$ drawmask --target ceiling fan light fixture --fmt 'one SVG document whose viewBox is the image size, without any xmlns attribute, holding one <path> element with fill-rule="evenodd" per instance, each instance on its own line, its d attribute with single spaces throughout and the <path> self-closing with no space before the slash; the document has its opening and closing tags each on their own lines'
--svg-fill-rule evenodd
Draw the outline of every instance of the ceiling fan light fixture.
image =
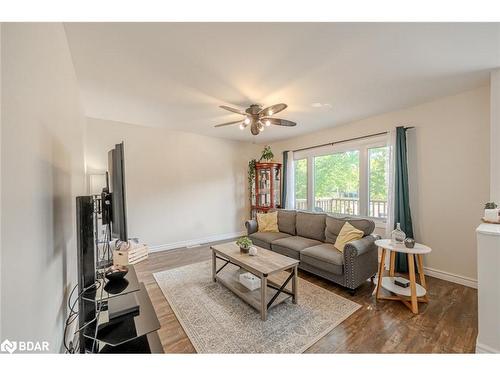
<svg viewBox="0 0 500 375">
<path fill-rule="evenodd" d="M 242 115 L 242 119 L 214 125 L 216 128 L 233 125 L 237 124 L 241 131 L 249 127 L 252 135 L 256 136 L 266 128 L 272 125 L 289 127 L 296 126 L 296 123 L 288 120 L 278 118 L 270 117 L 282 111 L 287 108 L 287 104 L 283 103 L 279 103 L 265 108 L 261 105 L 253 104 L 244 110 L 222 105 L 221 108 L 228 111 Z"/>
</svg>

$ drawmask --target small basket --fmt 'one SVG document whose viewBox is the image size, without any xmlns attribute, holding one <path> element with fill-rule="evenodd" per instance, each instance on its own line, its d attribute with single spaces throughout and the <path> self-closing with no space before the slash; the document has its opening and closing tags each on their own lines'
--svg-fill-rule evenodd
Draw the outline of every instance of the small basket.
<svg viewBox="0 0 500 375">
<path fill-rule="evenodd" d="M 246 254 L 250 253 L 249 252 L 249 248 L 244 248 L 240 247 L 240 252 Z"/>
</svg>

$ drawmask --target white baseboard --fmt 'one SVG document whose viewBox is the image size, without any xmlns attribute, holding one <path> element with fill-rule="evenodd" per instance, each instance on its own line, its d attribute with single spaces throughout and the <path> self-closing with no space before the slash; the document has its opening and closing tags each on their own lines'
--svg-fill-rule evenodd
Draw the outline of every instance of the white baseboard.
<svg viewBox="0 0 500 375">
<path fill-rule="evenodd" d="M 478 340 L 476 343 L 476 353 L 480 354 L 484 354 L 499 353 L 499 351 L 485 344 L 481 344 Z"/>
<path fill-rule="evenodd" d="M 179 248 L 190 247 L 197 245 L 213 242 L 234 238 L 246 235 L 247 231 L 239 231 L 241 232 L 236 232 L 221 234 L 214 235 L 201 238 L 193 239 L 171 243 L 152 246 L 149 246 L 149 252 L 156 252 L 170 250 Z"/>
<path fill-rule="evenodd" d="M 424 267 L 425 275 L 426 275 L 447 281 L 455 283 L 476 289 L 477 289 L 477 280 L 475 279 L 459 275 L 436 269 L 428 267 Z M 386 270 L 390 269 L 389 268 L 389 263 L 388 261 L 389 257 L 386 257 Z M 378 260 L 380 264 L 381 258 L 379 253 Z"/>
<path fill-rule="evenodd" d="M 455 283 L 476 289 L 477 289 L 477 280 L 467 277 L 455 274 L 440 270 L 435 269 L 428 267 L 424 267 L 425 273 L 426 275 L 437 278 Z"/>
</svg>

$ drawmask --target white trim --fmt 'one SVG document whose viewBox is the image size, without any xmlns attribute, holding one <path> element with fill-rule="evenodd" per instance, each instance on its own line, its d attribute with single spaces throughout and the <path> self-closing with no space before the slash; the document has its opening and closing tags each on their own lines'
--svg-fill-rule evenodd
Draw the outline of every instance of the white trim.
<svg viewBox="0 0 500 375">
<path fill-rule="evenodd" d="M 230 239 L 246 235 L 248 233 L 245 231 L 239 231 L 241 232 L 236 232 L 221 234 L 214 235 L 196 239 L 185 240 L 172 243 L 150 246 L 149 245 L 149 250 L 151 253 L 156 252 L 176 249 L 180 248 L 191 247 L 202 244 L 224 240 Z"/>
<path fill-rule="evenodd" d="M 293 155 L 293 151 L 288 151 L 287 154 L 286 177 L 286 181 L 284 181 L 286 188 L 286 198 L 285 202 L 281 202 L 284 208 L 289 209 L 295 209 L 295 161 Z"/>
<path fill-rule="evenodd" d="M 477 289 L 477 280 L 472 278 L 455 274 L 440 270 L 434 269 L 435 268 L 424 267 L 425 273 L 426 275 L 458 284 Z"/>
<path fill-rule="evenodd" d="M 386 221 L 385 219 L 370 217 L 366 217 L 366 219 L 368 219 L 374 222 L 375 224 L 375 228 L 382 229 L 386 230 Z"/>
<path fill-rule="evenodd" d="M 476 353 L 481 354 L 485 354 L 500 353 L 498 350 L 491 347 L 485 344 L 483 344 L 478 341 L 476 341 Z"/>
</svg>

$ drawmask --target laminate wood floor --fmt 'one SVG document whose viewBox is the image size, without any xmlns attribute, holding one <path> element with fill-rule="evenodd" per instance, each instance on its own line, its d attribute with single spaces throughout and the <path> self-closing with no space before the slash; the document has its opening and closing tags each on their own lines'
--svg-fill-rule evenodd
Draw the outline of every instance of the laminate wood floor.
<svg viewBox="0 0 500 375">
<path fill-rule="evenodd" d="M 419 304 L 420 315 L 413 315 L 402 303 L 393 301 L 376 301 L 373 292 L 374 285 L 368 281 L 360 287 L 355 296 L 351 296 L 344 288 L 301 270 L 299 276 L 317 285 L 361 304 L 362 308 L 356 312 L 308 349 L 305 353 L 474 353 L 477 333 L 477 291 L 471 288 L 427 276 L 430 302 L 426 304 Z M 149 254 L 149 259 L 135 265 L 139 280 L 145 283 L 149 294 L 161 324 L 161 328 L 158 332 L 164 349 L 166 353 L 197 353 L 192 345 L 153 277 L 153 273 L 210 259 L 211 253 L 209 246 L 193 247 Z"/>
</svg>

